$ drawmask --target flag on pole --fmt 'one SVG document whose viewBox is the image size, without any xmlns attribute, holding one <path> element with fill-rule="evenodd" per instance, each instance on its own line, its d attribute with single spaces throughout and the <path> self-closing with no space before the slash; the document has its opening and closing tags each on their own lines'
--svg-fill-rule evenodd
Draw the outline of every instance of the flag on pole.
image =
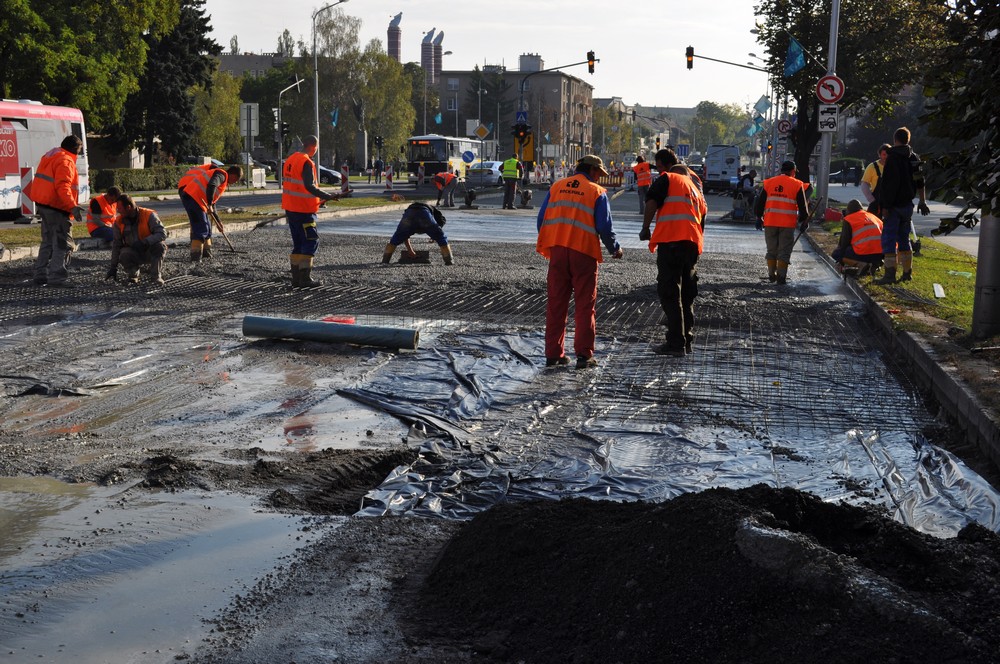
<svg viewBox="0 0 1000 664">
<path fill-rule="evenodd" d="M 754 110 L 759 114 L 763 115 L 772 105 L 770 101 L 767 96 L 763 95 L 754 106 Z"/>
<path fill-rule="evenodd" d="M 550 133 L 548 132 L 546 132 L 544 136 L 546 142 L 551 142 Z"/>
<path fill-rule="evenodd" d="M 788 47 L 784 68 L 784 77 L 792 76 L 805 67 L 805 52 L 803 47 L 794 37 L 790 37 L 791 40 Z"/>
<path fill-rule="evenodd" d="M 434 119 L 435 123 L 439 125 L 442 124 L 442 115 L 439 111 L 434 117 Z"/>
<path fill-rule="evenodd" d="M 339 117 L 339 108 L 335 108 L 330 114 L 331 119 L 331 123 L 334 128 L 336 128 L 338 123 Z"/>
</svg>

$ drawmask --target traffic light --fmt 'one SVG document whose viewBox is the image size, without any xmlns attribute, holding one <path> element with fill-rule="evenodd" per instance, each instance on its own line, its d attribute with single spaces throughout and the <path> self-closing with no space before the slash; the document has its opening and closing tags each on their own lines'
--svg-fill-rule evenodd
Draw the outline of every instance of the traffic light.
<svg viewBox="0 0 1000 664">
<path fill-rule="evenodd" d="M 771 141 L 769 140 L 766 146 L 766 150 L 769 154 L 772 151 L 773 147 L 773 145 Z"/>
<path fill-rule="evenodd" d="M 589 73 L 593 74 L 595 70 L 595 63 L 596 59 L 595 56 L 595 52 L 591 50 L 592 51 L 588 51 L 587 56 L 588 69 Z"/>
<path fill-rule="evenodd" d="M 281 132 L 282 136 L 286 136 L 288 135 L 290 131 L 290 127 L 288 122 L 281 122 Z"/>
<path fill-rule="evenodd" d="M 523 142 L 526 138 L 530 132 L 530 125 L 522 124 L 517 124 L 512 127 L 511 135 Z"/>
<path fill-rule="evenodd" d="M 686 48 L 686 57 L 687 69 L 693 69 L 694 49 L 691 45 Z"/>
<path fill-rule="evenodd" d="M 661 140 L 658 136 L 655 140 L 655 145 L 657 150 L 659 150 L 661 146 Z"/>
<path fill-rule="evenodd" d="M 382 149 L 384 146 L 384 138 L 381 136 L 376 136 L 375 139 L 375 144 L 377 148 Z"/>
</svg>

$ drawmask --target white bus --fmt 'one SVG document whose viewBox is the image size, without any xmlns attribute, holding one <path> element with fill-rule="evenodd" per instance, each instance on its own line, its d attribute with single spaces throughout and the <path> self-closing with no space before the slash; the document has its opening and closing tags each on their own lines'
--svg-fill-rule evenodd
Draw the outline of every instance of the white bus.
<svg viewBox="0 0 1000 664">
<path fill-rule="evenodd" d="M 480 141 L 470 138 L 458 138 L 431 134 L 420 136 L 413 136 L 407 139 L 407 145 L 406 164 L 409 175 L 408 181 L 412 183 L 416 182 L 418 169 L 422 162 L 424 166 L 424 175 L 427 180 L 436 173 L 448 170 L 454 171 L 458 167 L 460 175 L 464 175 L 464 170 L 468 163 L 463 160 L 463 153 L 472 152 L 474 162 L 479 156 Z"/>
<path fill-rule="evenodd" d="M 34 203 L 22 194 L 22 189 L 28 185 L 41 158 L 46 152 L 59 145 L 69 135 L 77 135 L 83 142 L 84 149 L 77 161 L 79 181 L 79 200 L 84 206 L 89 199 L 89 186 L 86 135 L 83 114 L 79 109 L 44 105 L 36 101 L 3 99 L 0 103 L 0 220 L 11 220 L 34 214 Z"/>
</svg>

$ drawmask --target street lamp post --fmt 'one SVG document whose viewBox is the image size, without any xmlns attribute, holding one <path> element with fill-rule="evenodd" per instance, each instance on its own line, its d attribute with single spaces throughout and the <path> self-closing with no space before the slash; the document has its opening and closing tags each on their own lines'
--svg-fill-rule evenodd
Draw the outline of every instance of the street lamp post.
<svg viewBox="0 0 1000 664">
<path fill-rule="evenodd" d="M 316 154 L 317 162 L 321 161 L 319 147 L 320 141 L 319 96 L 318 67 L 318 53 L 317 42 L 316 19 L 319 14 L 326 10 L 348 1 L 349 0 L 338 0 L 335 2 L 329 3 L 313 12 L 312 17 L 313 46 L 314 56 L 314 103 L 315 133 L 317 141 L 317 150 Z"/>
<path fill-rule="evenodd" d="M 423 78 L 424 85 L 423 86 L 423 134 L 427 136 L 427 82 L 428 76 L 432 73 L 425 70 Z M 445 56 L 453 54 L 453 51 L 444 51 L 441 56 Z M 457 107 L 456 109 L 456 125 L 457 123 Z M 433 70 L 433 63 L 432 68 Z"/>
</svg>

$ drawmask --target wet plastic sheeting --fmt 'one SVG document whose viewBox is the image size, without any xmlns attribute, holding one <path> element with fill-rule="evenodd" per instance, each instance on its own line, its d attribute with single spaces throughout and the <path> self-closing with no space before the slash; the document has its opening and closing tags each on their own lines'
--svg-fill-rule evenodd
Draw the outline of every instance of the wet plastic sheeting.
<svg viewBox="0 0 1000 664">
<path fill-rule="evenodd" d="M 810 430 L 809 401 L 796 406 L 795 427 L 770 426 L 765 434 L 758 427 L 738 425 L 739 412 L 725 412 L 725 404 L 697 403 L 698 395 L 711 393 L 712 376 L 700 376 L 656 356 L 636 362 L 646 350 L 634 343 L 600 341 L 609 351 L 598 370 L 544 369 L 543 339 L 538 334 L 493 336 L 468 334 L 439 336 L 432 349 L 398 357 L 398 370 L 384 373 L 360 390 L 343 390 L 345 394 L 411 422 L 410 444 L 420 444 L 420 458 L 410 466 L 398 468 L 378 488 L 367 495 L 360 514 L 408 513 L 464 520 L 503 500 L 579 498 L 659 501 L 710 487 L 744 487 L 759 483 L 803 489 L 828 500 L 880 504 L 898 520 L 935 536 L 951 536 L 972 520 L 1000 531 L 1000 495 L 959 460 L 911 430 L 849 428 L 851 420 L 874 421 L 878 413 L 843 411 L 841 431 L 830 431 L 830 421 L 821 418 Z M 620 364 L 643 365 L 671 390 L 642 397 L 603 390 L 608 382 L 624 382 Z M 914 412 L 908 422 L 928 421 L 926 413 Z M 883 387 L 891 394 L 903 388 L 890 382 Z M 780 413 L 782 404 L 772 400 L 771 409 Z M 866 405 L 855 403 L 852 411 L 865 411 Z M 671 416 L 656 422 L 657 412 Z M 792 422 L 791 415 L 774 422 Z"/>
</svg>

